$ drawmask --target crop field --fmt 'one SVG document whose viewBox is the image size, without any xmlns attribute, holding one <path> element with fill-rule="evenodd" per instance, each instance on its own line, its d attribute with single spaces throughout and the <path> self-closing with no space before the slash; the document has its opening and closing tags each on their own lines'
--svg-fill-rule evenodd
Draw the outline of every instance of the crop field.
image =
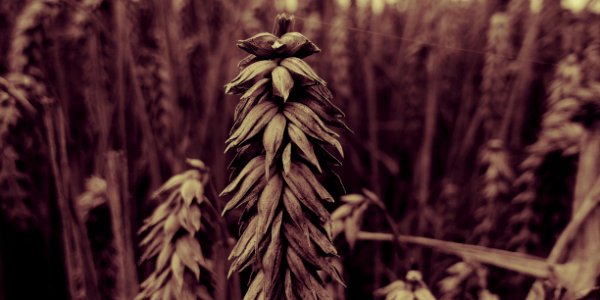
<svg viewBox="0 0 600 300">
<path fill-rule="evenodd" d="M 600 0 L 0 0 L 0 300 L 56 299 L 91 300 L 161 300 L 380 299 L 391 300 L 600 299 L 600 122 L 600 58 Z"/>
</svg>

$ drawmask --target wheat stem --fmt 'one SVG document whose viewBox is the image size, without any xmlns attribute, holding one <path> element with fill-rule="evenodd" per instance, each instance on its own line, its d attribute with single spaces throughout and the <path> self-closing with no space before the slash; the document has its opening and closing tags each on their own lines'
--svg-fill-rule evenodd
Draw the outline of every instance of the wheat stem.
<svg viewBox="0 0 600 300">
<path fill-rule="evenodd" d="M 539 278 L 552 278 L 554 265 L 547 262 L 542 258 L 525 254 L 497 249 L 440 240 L 418 236 L 406 235 L 399 235 L 398 240 L 403 243 L 408 243 L 431 248 L 444 252 L 460 256 L 465 259 L 469 259 L 514 271 Z M 392 234 L 360 231 L 357 236 L 359 240 L 372 241 L 393 241 L 394 238 Z"/>
</svg>

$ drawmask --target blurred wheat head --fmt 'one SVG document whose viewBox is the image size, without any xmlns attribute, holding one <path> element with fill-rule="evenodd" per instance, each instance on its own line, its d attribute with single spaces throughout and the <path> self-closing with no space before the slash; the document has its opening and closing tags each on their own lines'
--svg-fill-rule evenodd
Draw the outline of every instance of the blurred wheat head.
<svg viewBox="0 0 600 300">
<path fill-rule="evenodd" d="M 145 248 L 141 261 L 155 259 L 155 269 L 141 285 L 141 290 L 135 299 L 213 299 L 214 285 L 211 273 L 213 266 L 210 256 L 211 250 L 210 246 L 215 237 L 215 229 L 210 220 L 210 213 L 205 211 L 212 207 L 211 201 L 204 194 L 205 187 L 208 181 L 208 170 L 201 161 L 190 159 L 190 163 L 194 168 L 172 177 L 154 193 L 153 198 L 160 202 L 150 217 L 145 220 L 145 224 L 139 231 L 146 234 L 140 244 Z"/>
</svg>

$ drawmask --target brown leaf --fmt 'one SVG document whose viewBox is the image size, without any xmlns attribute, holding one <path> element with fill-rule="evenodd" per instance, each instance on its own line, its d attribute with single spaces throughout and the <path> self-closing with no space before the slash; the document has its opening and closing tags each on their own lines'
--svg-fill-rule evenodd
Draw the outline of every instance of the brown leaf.
<svg viewBox="0 0 600 300">
<path fill-rule="evenodd" d="M 292 220 L 301 231 L 305 233 L 308 242 L 308 236 L 309 232 L 308 223 L 309 223 L 307 218 L 304 214 L 301 207 L 300 203 L 294 195 L 292 191 L 286 186 L 283 193 L 283 201 L 285 208 L 289 215 Z"/>
<path fill-rule="evenodd" d="M 284 103 L 288 99 L 290 92 L 294 85 L 294 81 L 292 77 L 287 69 L 281 66 L 277 66 L 271 73 L 273 91 L 273 95 L 279 97 L 283 98 Z"/>
<path fill-rule="evenodd" d="M 322 51 L 316 45 L 305 36 L 298 32 L 289 32 L 280 37 L 281 43 L 285 45 L 280 52 L 285 56 L 292 56 L 300 58 L 303 58 Z"/>
<path fill-rule="evenodd" d="M 259 299 L 259 294 L 263 293 L 262 292 L 264 275 L 262 271 L 260 271 L 253 280 L 245 295 L 243 300 L 252 300 Z"/>
<path fill-rule="evenodd" d="M 289 105 L 293 102 L 288 102 L 284 109 L 284 114 L 288 120 L 294 124 L 306 134 L 318 140 L 326 142 L 334 146 L 343 158 L 344 155 L 342 147 L 336 137 L 325 131 L 321 125 L 314 121 L 314 119 L 305 111 L 294 105 Z"/>
<path fill-rule="evenodd" d="M 258 170 L 256 169 L 261 169 L 264 164 L 265 160 L 265 156 L 257 156 L 248 162 L 244 168 L 240 172 L 236 178 L 232 181 L 229 184 L 220 194 L 219 197 L 227 195 L 236 189 L 241 181 L 247 177 L 250 177 L 252 172 Z"/>
<path fill-rule="evenodd" d="M 270 82 L 270 78 L 263 78 L 255 83 L 252 87 L 245 92 L 242 96 L 234 111 L 234 123 L 231 134 L 233 131 L 233 129 L 238 127 L 242 120 L 246 117 L 247 113 L 251 110 L 268 91 L 268 85 Z"/>
<path fill-rule="evenodd" d="M 279 39 L 273 34 L 266 32 L 262 32 L 264 33 L 259 33 L 247 39 L 238 41 L 237 46 L 247 52 L 258 57 L 270 58 L 276 53 L 273 47 L 273 43 Z"/>
<path fill-rule="evenodd" d="M 291 167 L 291 172 L 296 174 L 298 177 L 303 179 L 308 185 L 312 187 L 321 200 L 324 200 L 330 202 L 334 202 L 334 200 L 330 193 L 326 190 L 316 178 L 312 172 L 305 164 L 301 163 L 294 163 Z"/>
<path fill-rule="evenodd" d="M 297 181 L 301 180 L 296 176 L 284 176 L 285 181 L 292 192 L 291 194 L 298 201 L 311 210 L 320 220 L 323 223 L 327 222 L 329 218 L 329 214 L 321 202 L 317 200 L 311 188 L 305 184 L 299 184 Z"/>
<path fill-rule="evenodd" d="M 175 247 L 175 251 L 181 259 L 187 268 L 191 270 L 195 275 L 197 280 L 199 280 L 200 274 L 200 265 L 205 265 L 206 263 L 203 256 L 199 242 L 192 236 L 188 235 L 187 236 L 183 236 L 177 240 Z"/>
<path fill-rule="evenodd" d="M 279 150 L 281 146 L 283 139 L 287 121 L 285 117 L 281 113 L 277 113 L 271 120 L 268 125 L 267 125 L 263 134 L 263 145 L 266 153 L 266 157 L 264 167 L 268 178 L 270 177 L 269 170 L 275 156 Z"/>
<path fill-rule="evenodd" d="M 288 143 L 285 148 L 282 155 L 282 162 L 284 174 L 285 175 L 289 174 L 291 167 L 291 145 L 292 144 Z"/>
<path fill-rule="evenodd" d="M 324 233 L 313 224 L 308 221 L 308 227 L 311 238 L 320 249 L 326 254 L 333 256 L 337 255 L 337 252 L 331 240 L 327 237 L 325 233 Z"/>
<path fill-rule="evenodd" d="M 278 65 L 274 61 L 268 60 L 262 60 L 253 63 L 248 66 L 241 71 L 236 78 L 235 78 L 229 83 L 225 85 L 225 93 L 239 94 L 247 90 L 257 81 L 264 78 L 268 74 Z"/>
<path fill-rule="evenodd" d="M 261 131 L 277 112 L 277 106 L 273 103 L 269 101 L 265 101 L 260 103 L 251 110 L 243 121 L 239 128 L 234 132 L 226 142 L 228 145 L 225 151 L 226 152 L 233 147 L 243 143 L 254 136 Z"/>
<path fill-rule="evenodd" d="M 286 256 L 288 265 L 290 269 L 296 278 L 304 284 L 306 288 L 311 288 L 310 279 L 312 276 L 305 267 L 304 263 L 296 251 L 292 248 L 288 248 Z M 312 295 L 316 298 L 316 295 Z"/>
<path fill-rule="evenodd" d="M 198 195 L 203 195 L 203 187 L 202 183 L 198 180 L 194 179 L 189 179 L 185 181 L 184 181 L 182 185 L 181 184 L 180 192 L 181 196 L 183 199 L 185 204 L 189 207 L 191 204 L 194 198 Z"/>
<path fill-rule="evenodd" d="M 279 175 L 273 175 L 265 187 L 258 201 L 258 221 L 256 231 L 257 238 L 259 243 L 263 240 L 268 227 L 271 223 L 274 217 L 280 202 L 281 196 L 282 195 L 283 181 Z"/>
<path fill-rule="evenodd" d="M 178 255 L 177 254 L 173 254 L 171 258 L 171 272 L 176 284 L 176 290 L 179 291 L 183 287 L 184 273 L 184 265 L 182 261 Z"/>
<path fill-rule="evenodd" d="M 172 254 L 172 247 L 169 243 L 165 243 L 167 244 L 164 244 L 157 259 L 156 264 L 156 270 L 161 270 L 166 267 L 167 262 L 171 256 Z"/>
<path fill-rule="evenodd" d="M 284 59 L 279 64 L 284 67 L 295 77 L 295 81 L 300 83 L 302 85 L 312 85 L 316 84 L 325 85 L 325 81 L 319 77 L 309 65 L 301 59 L 293 57 L 289 57 Z"/>
<path fill-rule="evenodd" d="M 263 285 L 263 290 L 267 299 L 271 299 L 274 294 L 274 290 L 280 279 L 278 275 L 280 269 L 282 258 L 282 247 L 280 234 L 281 234 L 282 215 L 281 210 L 273 221 L 273 225 L 271 228 L 271 238 L 266 251 L 263 256 L 262 263 L 262 270 L 264 274 Z"/>
<path fill-rule="evenodd" d="M 290 138 L 293 143 L 301 150 L 308 162 L 315 166 L 320 173 L 322 170 L 318 160 L 315 154 L 314 149 L 312 143 L 308 139 L 302 130 L 295 125 L 290 123 L 287 130 Z"/>
</svg>

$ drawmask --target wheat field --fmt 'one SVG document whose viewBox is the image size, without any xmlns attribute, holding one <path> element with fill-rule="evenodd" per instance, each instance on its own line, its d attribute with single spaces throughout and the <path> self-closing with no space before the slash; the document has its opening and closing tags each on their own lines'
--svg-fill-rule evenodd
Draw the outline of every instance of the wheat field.
<svg viewBox="0 0 600 300">
<path fill-rule="evenodd" d="M 600 0 L 0 0 L 0 300 L 57 299 L 213 299 L 220 300 L 291 299 L 384 299 L 388 300 L 473 299 L 600 299 L 600 122 L 600 21 Z"/>
</svg>

